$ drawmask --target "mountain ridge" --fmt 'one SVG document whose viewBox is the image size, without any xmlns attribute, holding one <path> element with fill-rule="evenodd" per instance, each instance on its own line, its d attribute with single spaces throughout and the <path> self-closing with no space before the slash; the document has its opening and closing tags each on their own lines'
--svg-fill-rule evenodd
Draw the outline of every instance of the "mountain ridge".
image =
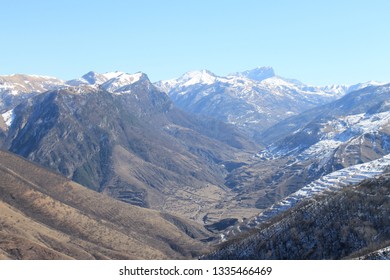
<svg viewBox="0 0 390 280">
<path fill-rule="evenodd" d="M 251 157 L 248 151 L 257 149 L 256 145 L 246 140 L 236 128 L 214 120 L 191 116 L 174 108 L 168 96 L 154 87 L 148 79 L 140 79 L 129 85 L 125 85 L 125 93 L 109 92 L 99 87 L 83 87 L 83 93 L 79 93 L 79 87 L 69 87 L 43 93 L 21 103 L 13 109 L 13 120 L 7 132 L 3 147 L 13 152 L 61 173 L 71 179 L 94 190 L 105 193 L 123 201 L 136 205 L 174 213 L 181 209 L 183 215 L 199 221 L 210 211 L 216 213 L 214 217 L 218 217 L 221 210 L 215 207 L 232 193 L 224 186 L 224 178 L 228 172 L 224 164 L 226 162 L 244 161 Z M 231 207 L 225 202 L 222 208 Z M 209 197 L 201 194 L 210 192 Z"/>
<path fill-rule="evenodd" d="M 179 78 L 153 83 L 159 88 L 170 96 L 176 106 L 187 112 L 213 117 L 225 122 L 233 124 L 245 131 L 256 140 L 260 141 L 256 135 L 260 132 L 265 130 L 278 122 L 312 108 L 335 100 L 353 90 L 370 85 L 370 83 L 365 83 L 349 86 L 309 86 L 297 81 L 277 76 L 271 67 L 263 67 L 247 71 L 234 73 L 225 77 L 219 76 L 205 70 L 187 72 Z"/>
</svg>

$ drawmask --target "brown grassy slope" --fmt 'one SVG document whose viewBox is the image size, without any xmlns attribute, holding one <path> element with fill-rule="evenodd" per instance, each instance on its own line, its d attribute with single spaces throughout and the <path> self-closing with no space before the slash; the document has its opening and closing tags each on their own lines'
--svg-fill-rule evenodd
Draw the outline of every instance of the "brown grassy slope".
<svg viewBox="0 0 390 280">
<path fill-rule="evenodd" d="M 28 75 L 22 74 L 16 74 L 14 75 L 0 76 L 0 83 L 8 85 L 10 89 L 16 90 L 23 93 L 39 92 L 43 92 L 58 85 L 64 84 L 61 80 L 53 77 L 35 76 Z"/>
<path fill-rule="evenodd" d="M 69 258 L 80 259 L 167 259 L 191 258 L 205 251 L 205 245 L 195 239 L 206 238 L 206 234 L 201 228 L 182 219 L 177 217 L 180 227 L 164 219 L 162 213 L 126 204 L 90 190 L 8 152 L 0 151 L 0 259 L 65 259 Z"/>
</svg>

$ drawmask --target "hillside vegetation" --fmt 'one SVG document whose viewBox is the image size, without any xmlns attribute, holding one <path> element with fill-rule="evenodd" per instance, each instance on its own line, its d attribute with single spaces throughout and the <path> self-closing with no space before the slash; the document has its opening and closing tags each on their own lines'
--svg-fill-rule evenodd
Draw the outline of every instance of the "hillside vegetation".
<svg viewBox="0 0 390 280">
<path fill-rule="evenodd" d="M 207 238 L 208 234 L 200 227 L 181 218 L 134 206 L 113 199 L 105 195 L 93 191 L 7 152 L 0 151 L 0 258 L 7 259 L 168 259 L 192 258 L 205 251 L 206 247 L 199 239 Z"/>
<path fill-rule="evenodd" d="M 354 187 L 347 187 L 338 192 L 328 193 L 310 200 L 302 202 L 290 210 L 274 218 L 260 228 L 221 245 L 219 249 L 206 257 L 212 259 L 332 259 L 357 258 L 386 247 L 390 245 L 390 175 L 388 173 L 378 178 L 367 180 Z"/>
</svg>

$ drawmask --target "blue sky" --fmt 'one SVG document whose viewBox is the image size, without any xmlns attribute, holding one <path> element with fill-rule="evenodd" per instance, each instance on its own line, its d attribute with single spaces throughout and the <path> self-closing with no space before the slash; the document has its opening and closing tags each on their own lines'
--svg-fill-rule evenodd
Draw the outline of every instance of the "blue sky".
<svg viewBox="0 0 390 280">
<path fill-rule="evenodd" d="M 390 1 L 382 0 L 358 1 L 329 0 L 325 1 L 241 0 L 211 0 L 153 1 L 149 0 L 123 1 L 116 0 L 104 1 L 70 0 L 62 1 L 24 0 L 0 1 L 1 16 L 0 21 L 1 54 L 0 59 L 0 75 L 19 73 L 47 75 L 68 79 L 78 77 L 91 70 L 105 72 L 118 70 L 131 73 L 139 71 L 146 72 L 152 81 L 177 77 L 187 71 L 206 68 L 220 76 L 261 66 L 272 66 L 279 75 L 315 85 L 334 84 L 349 84 L 371 80 L 390 81 Z"/>
</svg>

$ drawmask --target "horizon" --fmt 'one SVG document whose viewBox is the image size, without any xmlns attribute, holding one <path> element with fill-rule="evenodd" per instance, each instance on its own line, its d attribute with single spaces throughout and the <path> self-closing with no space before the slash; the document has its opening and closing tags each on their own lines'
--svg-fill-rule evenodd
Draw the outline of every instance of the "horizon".
<svg viewBox="0 0 390 280">
<path fill-rule="evenodd" d="M 144 72 L 154 81 L 173 79 L 189 71 L 206 69 L 220 76 L 268 65 L 274 68 L 276 73 L 282 77 L 295 79 L 310 85 L 354 84 L 370 81 L 387 82 L 390 71 L 390 58 L 388 54 L 390 39 L 387 35 L 390 25 L 387 16 L 390 11 L 390 2 L 384 0 L 362 1 L 327 1 L 320 4 L 302 0 L 293 2 L 284 0 L 268 2 L 251 0 L 235 1 L 129 1 L 77 1 L 55 2 L 46 0 L 30 1 L 18 0 L 2 4 L 3 15 L 0 21 L 4 27 L 0 32 L 0 36 L 6 39 L 2 47 L 4 55 L 0 60 L 0 75 L 19 73 L 56 77 L 63 80 L 70 80 L 81 76 L 91 70 L 101 73 L 119 71 L 129 73 Z"/>
<path fill-rule="evenodd" d="M 326 86 L 351 86 L 357 84 L 361 84 L 373 82 L 374 83 L 385 84 L 390 83 L 390 81 L 369 80 L 363 81 L 353 84 L 342 83 L 338 84 L 326 84 L 316 85 L 307 83 L 304 81 L 299 80 L 293 77 L 286 77 L 278 75 L 278 72 L 271 66 L 257 66 L 257 67 L 240 71 L 233 72 L 226 75 L 220 75 L 219 73 L 215 73 L 207 69 L 197 69 L 189 70 L 185 72 L 178 76 L 170 78 L 163 80 L 152 80 L 148 73 L 142 71 L 132 72 L 132 73 L 121 70 L 109 71 L 99 72 L 91 70 L 83 74 L 78 77 L 74 77 L 70 79 L 63 79 L 59 77 L 52 75 L 44 75 L 24 73 L 1 74 L 0 77 L 12 76 L 17 75 L 21 75 L 34 76 L 48 78 L 53 78 L 58 79 L 65 82 L 68 81 L 81 78 L 88 73 L 93 72 L 99 74 L 106 74 L 118 72 L 133 75 L 139 73 L 147 74 L 146 75 L 153 84 L 160 81 L 166 81 L 180 78 L 182 76 L 187 73 L 199 71 L 209 71 L 214 75 L 218 77 L 227 77 L 232 75 L 235 73 L 239 72 L 239 73 L 252 70 L 264 68 L 269 68 L 273 69 L 275 73 L 275 77 L 277 77 L 289 80 L 294 80 L 302 83 L 308 86 L 319 86 L 317 87 Z"/>
</svg>

